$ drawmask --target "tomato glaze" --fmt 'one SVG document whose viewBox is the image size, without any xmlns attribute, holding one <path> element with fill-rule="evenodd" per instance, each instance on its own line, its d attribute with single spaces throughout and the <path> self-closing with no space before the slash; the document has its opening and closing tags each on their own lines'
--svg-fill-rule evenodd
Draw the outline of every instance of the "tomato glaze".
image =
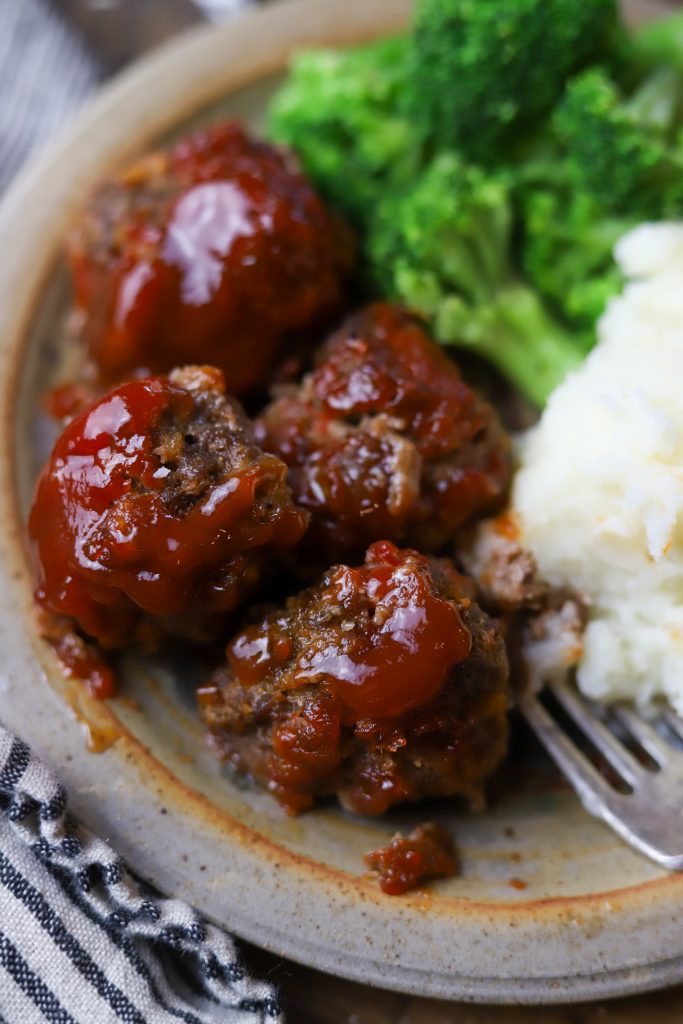
<svg viewBox="0 0 683 1024">
<path fill-rule="evenodd" d="M 467 658 L 471 648 L 471 637 L 454 603 L 438 595 L 425 569 L 427 561 L 414 553 L 399 551 L 392 543 L 383 541 L 370 546 L 363 567 L 337 566 L 329 575 L 322 601 L 332 609 L 345 609 L 362 604 L 371 614 L 361 623 L 343 618 L 335 627 L 326 630 L 323 644 L 302 645 L 290 673 L 292 685 L 323 684 L 337 696 L 346 709 L 345 720 L 368 718 L 396 718 L 431 700 L 443 685 L 450 668 Z M 277 619 L 266 632 L 255 626 L 237 636 L 228 647 L 228 662 L 242 682 L 257 682 L 292 657 L 292 641 L 278 633 Z"/>
<path fill-rule="evenodd" d="M 384 847 L 365 855 L 365 863 L 378 874 L 380 887 L 388 895 L 400 895 L 416 887 L 423 879 L 456 875 L 459 868 L 458 858 L 452 842 L 446 831 L 433 824 L 428 823 L 416 827 L 407 837 L 398 834 Z"/>
<path fill-rule="evenodd" d="M 367 545 L 380 537 L 412 545 L 423 551 L 439 550 L 452 539 L 456 530 L 473 519 L 496 509 L 504 499 L 511 472 L 509 443 L 493 410 L 463 381 L 458 370 L 443 349 L 431 340 L 420 323 L 399 307 L 377 301 L 349 319 L 328 341 L 319 354 L 317 367 L 298 388 L 285 391 L 263 411 L 255 426 L 262 447 L 279 455 L 290 466 L 290 482 L 297 501 L 310 511 L 314 519 L 306 541 L 314 567 L 320 563 L 320 551 L 337 560 L 354 560 Z"/>
<path fill-rule="evenodd" d="M 462 379 L 457 367 L 444 350 L 429 338 L 423 326 L 399 307 L 388 303 L 376 302 L 351 319 L 330 341 L 313 376 L 313 388 L 320 405 L 330 414 L 354 418 L 381 413 L 400 418 L 406 425 L 406 431 L 416 443 L 423 458 L 428 459 L 448 453 L 487 427 L 491 416 L 490 410 Z"/>
<path fill-rule="evenodd" d="M 93 195 L 68 237 L 68 248 L 83 336 L 104 381 L 115 382 L 140 366 L 159 373 L 189 361 L 211 363 L 225 370 L 232 395 L 264 388 L 273 362 L 287 333 L 316 329 L 338 310 L 344 297 L 353 259 L 350 233 L 320 200 L 283 150 L 249 138 L 237 122 L 228 122 L 196 130 L 167 151 L 150 154 L 129 168 L 118 180 L 105 182 Z"/>
<path fill-rule="evenodd" d="M 113 670 L 106 662 L 102 652 L 95 644 L 87 642 L 73 631 L 72 623 L 68 619 L 39 610 L 39 623 L 42 637 L 50 643 L 58 657 L 63 673 L 66 677 L 81 681 L 91 696 L 104 700 L 114 696 L 116 691 L 116 684 Z"/>
<path fill-rule="evenodd" d="M 433 559 L 383 540 L 370 546 L 362 566 L 335 565 L 317 582 L 233 637 L 227 648 L 227 660 L 196 693 L 215 750 L 239 771 L 253 774 L 293 815 L 310 806 L 316 798 L 336 794 L 342 806 L 356 813 L 378 815 L 396 803 L 429 795 L 463 795 L 473 803 L 480 801 L 482 782 L 502 756 L 506 740 L 509 671 L 503 640 L 496 626 L 476 605 L 474 586 L 445 559 Z"/>
<path fill-rule="evenodd" d="M 293 505 L 284 503 L 273 516 L 249 515 L 261 490 L 275 487 L 284 479 L 285 467 L 271 455 L 249 458 L 181 512 L 168 500 L 167 485 L 174 468 L 156 454 L 154 431 L 164 416 L 181 424 L 191 419 L 195 396 L 164 378 L 151 378 L 124 385 L 90 407 L 69 424 L 55 445 L 51 460 L 39 481 L 28 525 L 38 573 L 37 602 L 45 609 L 72 618 L 84 632 L 109 648 L 133 639 L 142 614 L 169 618 L 207 613 L 223 613 L 233 607 L 240 592 L 234 580 L 245 570 L 244 553 L 271 542 L 287 546 L 296 542 L 305 528 L 305 517 Z M 200 370 L 209 384 L 223 383 L 219 371 Z M 237 559 L 232 574 L 220 572 L 231 559 Z"/>
</svg>

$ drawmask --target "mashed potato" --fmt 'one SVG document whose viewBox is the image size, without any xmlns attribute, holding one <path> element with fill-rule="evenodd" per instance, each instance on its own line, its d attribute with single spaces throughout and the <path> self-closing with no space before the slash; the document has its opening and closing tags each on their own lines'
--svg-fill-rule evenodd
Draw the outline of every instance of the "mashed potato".
<svg viewBox="0 0 683 1024">
<path fill-rule="evenodd" d="M 620 297 L 611 303 L 599 326 L 599 343 L 578 372 L 574 373 L 554 392 L 540 422 L 524 439 L 512 498 L 525 545 L 532 551 L 544 576 L 553 584 L 574 586 L 589 602 L 589 621 L 578 666 L 578 682 L 584 693 L 599 699 L 632 698 L 643 704 L 662 694 L 683 715 L 683 223 L 640 226 L 620 241 L 615 254 L 629 281 Z"/>
</svg>

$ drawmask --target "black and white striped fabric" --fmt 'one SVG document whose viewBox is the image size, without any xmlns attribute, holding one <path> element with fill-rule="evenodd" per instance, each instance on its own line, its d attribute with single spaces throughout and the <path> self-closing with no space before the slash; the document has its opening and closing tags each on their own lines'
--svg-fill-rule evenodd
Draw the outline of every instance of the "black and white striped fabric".
<svg viewBox="0 0 683 1024">
<path fill-rule="evenodd" d="M 0 191 L 6 187 L 29 156 L 63 126 L 104 77 L 96 55 L 90 52 L 80 38 L 59 15 L 59 2 L 54 0 L 0 0 Z M 211 21 L 220 22 L 238 14 L 250 4 L 251 0 L 195 0 L 197 6 Z M 92 6 L 106 7 L 110 0 L 92 0 Z"/>
<path fill-rule="evenodd" d="M 96 60 L 45 0 L 0 0 L 0 191 L 8 184 L 30 154 L 60 128 L 98 83 L 100 75 Z"/>
<path fill-rule="evenodd" d="M 180 901 L 161 898 L 133 877 L 111 847 L 75 822 L 68 813 L 66 795 L 56 776 L 19 740 L 0 728 L 0 1024 L 115 1024 L 248 1024 L 283 1022 L 273 988 L 248 976 L 240 962 L 233 940 Z"/>
</svg>

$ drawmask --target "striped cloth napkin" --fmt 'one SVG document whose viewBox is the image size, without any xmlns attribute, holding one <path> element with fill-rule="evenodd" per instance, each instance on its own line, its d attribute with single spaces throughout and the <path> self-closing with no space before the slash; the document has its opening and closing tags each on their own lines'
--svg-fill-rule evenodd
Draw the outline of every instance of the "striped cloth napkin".
<svg viewBox="0 0 683 1024">
<path fill-rule="evenodd" d="M 0 728 L 0 1024 L 178 1024 L 252 1024 L 283 1021 L 272 986 L 253 980 L 241 964 L 232 938 L 202 919 L 189 906 L 151 891 L 133 876 L 111 848 L 72 819 L 67 810 L 67 796 L 54 773 L 32 755 L 27 745 Z M 43 0 L 0 0 L 0 192 L 30 155 L 63 124 L 102 78 L 95 58 Z M 205 0 L 213 14 L 228 0 Z M 233 9 L 247 0 L 229 0 Z"/>
<path fill-rule="evenodd" d="M 27 745 L 0 728 L 0 1019 L 10 1024 L 107 1024 L 111 1021 L 129 1024 L 196 1024 L 282 1022 L 280 1011 L 272 988 L 249 977 L 239 960 L 234 941 L 181 901 L 163 898 L 132 876 L 116 853 L 104 842 L 78 824 L 68 813 L 66 793 L 55 775 L 33 755 Z"/>
<path fill-rule="evenodd" d="M 0 0 L 0 192 L 6 187 L 30 154 L 63 125 L 98 83 L 100 72 L 96 61 L 77 37 L 57 16 L 45 0 Z"/>
</svg>

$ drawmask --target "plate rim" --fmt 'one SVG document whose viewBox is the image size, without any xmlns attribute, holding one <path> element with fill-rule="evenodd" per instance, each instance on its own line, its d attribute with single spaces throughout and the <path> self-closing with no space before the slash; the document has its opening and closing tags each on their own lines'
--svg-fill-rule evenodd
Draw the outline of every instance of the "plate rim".
<svg viewBox="0 0 683 1024">
<path fill-rule="evenodd" d="M 61 686 L 52 657 L 33 633 L 29 575 L 17 494 L 14 438 L 29 329 L 37 295 L 54 268 L 61 233 L 87 182 L 214 100 L 278 71 L 293 45 L 331 39 L 326 27 L 332 19 L 337 27 L 334 43 L 353 42 L 399 26 L 410 5 L 404 0 L 347 0 L 342 16 L 333 0 L 288 0 L 265 9 L 252 11 L 226 26 L 197 28 L 127 70 L 90 101 L 74 122 L 35 162 L 21 173 L 0 204 L 0 237 L 17 240 L 16 265 L 0 267 L 0 308 L 11 307 L 0 342 L 0 477 L 13 484 L 0 490 L 0 509 L 9 528 L 0 537 L 0 635 L 12 651 L 4 666 L 5 685 L 0 686 L 0 711 L 9 726 L 41 749 L 41 726 L 47 730 L 55 709 L 47 703 L 30 721 L 29 736 L 22 726 L 22 716 L 31 710 L 31 700 L 15 688 L 17 679 L 30 676 L 40 694 Z M 532 977 L 457 975 L 362 958 L 332 947 L 323 951 L 318 940 L 308 946 L 315 955 L 313 966 L 363 982 L 416 994 L 469 1001 L 543 1003 L 575 1001 L 651 990 L 683 979 L 683 940 L 674 957 L 664 955 L 672 943 L 660 941 L 660 956 L 649 963 L 632 963 L 606 971 Z M 332 889 L 347 889 L 350 876 L 319 864 L 315 866 L 291 851 L 284 851 L 230 818 L 237 845 L 249 846 L 255 839 L 276 851 L 277 858 L 291 860 L 292 873 L 302 885 L 321 872 L 333 908 Z M 683 909 L 683 876 L 666 876 L 612 895 L 631 902 L 630 910 L 638 918 L 638 900 L 644 897 L 644 914 L 654 904 L 659 926 L 668 924 L 661 904 L 672 902 Z M 102 757 L 100 768 L 135 761 L 137 777 L 158 780 L 159 771 L 168 775 L 175 800 L 180 782 L 130 733 Z M 291 932 L 244 919 L 217 922 L 272 951 L 311 965 L 311 954 L 302 959 L 302 945 L 291 947 Z M 129 137 L 97 145 L 90 154 L 84 146 L 107 118 L 130 114 L 147 87 L 150 93 Z M 500 915 L 508 922 L 517 905 L 446 899 L 433 915 L 469 917 Z M 546 923 L 567 908 L 591 916 L 591 907 L 601 896 L 563 897 L 534 901 Z M 186 92 L 161 113 L 156 102 L 149 108 L 152 92 L 158 96 L 159 83 L 178 74 L 187 85 Z M 64 747 L 51 740 L 52 751 L 80 742 L 71 764 L 87 763 L 77 721 L 64 721 Z M 386 908 L 386 898 L 361 879 L 353 879 L 351 887 L 369 903 Z M 36 201 L 56 174 L 60 185 L 45 203 L 49 219 L 42 218 Z M 160 800 L 169 802 L 163 785 L 143 803 L 142 813 L 158 813 Z M 424 900 L 407 896 L 396 909 L 424 912 Z M 89 813 L 87 796 L 78 800 L 81 817 L 97 829 L 97 816 Z M 38 258 L 29 264 L 28 241 L 43 238 Z M 203 804 L 206 819 L 216 818 L 216 809 L 205 796 L 193 794 Z M 251 56 L 258 33 L 278 39 L 278 46 L 257 41 L 258 56 Z M 234 68 L 218 68 L 221 51 L 234 55 Z M 114 717 L 111 709 L 93 706 L 91 714 Z M 274 863 L 273 852 L 263 849 L 263 864 Z M 75 185 L 66 172 L 76 158 Z M 81 771 L 76 766 L 67 772 L 69 782 Z M 214 821 L 217 837 L 225 832 Z"/>
</svg>

